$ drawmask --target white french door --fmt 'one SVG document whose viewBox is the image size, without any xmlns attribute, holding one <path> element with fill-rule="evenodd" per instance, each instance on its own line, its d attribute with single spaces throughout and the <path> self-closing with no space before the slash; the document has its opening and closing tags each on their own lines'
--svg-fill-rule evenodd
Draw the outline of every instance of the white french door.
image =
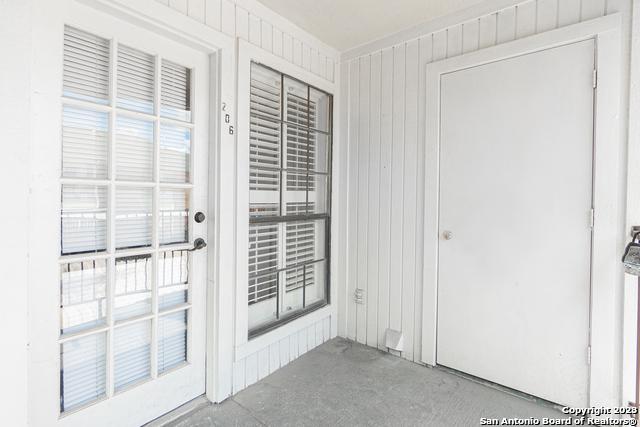
<svg viewBox="0 0 640 427">
<path fill-rule="evenodd" d="M 60 110 L 46 113 L 61 116 L 58 228 L 59 248 L 43 265 L 57 259 L 56 274 L 40 285 L 46 291 L 32 296 L 36 326 L 31 333 L 32 355 L 30 374 L 37 378 L 37 389 L 32 392 L 31 422 L 33 426 L 139 426 L 205 392 L 205 314 L 207 263 L 207 249 L 191 250 L 197 238 L 206 239 L 208 143 L 209 62 L 207 54 L 102 12 L 73 3 L 60 42 L 62 61 Z M 196 212 L 204 212 L 205 219 L 195 219 Z"/>
</svg>

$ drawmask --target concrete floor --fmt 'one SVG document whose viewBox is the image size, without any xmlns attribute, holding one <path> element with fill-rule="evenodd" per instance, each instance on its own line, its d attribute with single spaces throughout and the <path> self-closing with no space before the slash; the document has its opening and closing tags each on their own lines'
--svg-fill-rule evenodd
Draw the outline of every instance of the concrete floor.
<svg viewBox="0 0 640 427">
<path fill-rule="evenodd" d="M 313 350 L 219 405 L 206 404 L 164 426 L 169 427 L 242 426 L 468 426 L 480 425 L 480 417 L 492 418 L 513 417 L 523 418 L 534 417 L 565 418 L 558 410 L 547 405 L 496 389 L 442 370 L 427 368 L 377 350 L 337 337 Z"/>
</svg>

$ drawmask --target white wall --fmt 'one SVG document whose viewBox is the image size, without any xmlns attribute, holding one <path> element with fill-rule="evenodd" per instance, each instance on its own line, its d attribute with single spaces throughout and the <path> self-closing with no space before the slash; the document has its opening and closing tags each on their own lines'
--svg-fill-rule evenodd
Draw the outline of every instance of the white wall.
<svg viewBox="0 0 640 427">
<path fill-rule="evenodd" d="M 255 0 L 155 0 L 166 5 L 177 12 L 188 16 L 199 22 L 233 37 L 238 37 L 286 59 L 290 62 L 333 82 L 338 55 L 337 51 L 318 40 L 282 17 L 276 14 Z"/>
<path fill-rule="evenodd" d="M 27 301 L 28 262 L 29 176 L 31 172 L 29 167 L 30 101 L 29 103 L 32 17 L 32 1 L 12 1 L 2 0 L 0 4 L 0 50 L 5 58 L 0 73 L 0 144 L 3 150 L 0 156 L 0 171 L 2 206 L 0 218 L 3 240 L 0 250 L 0 274 L 3 292 L 0 302 L 0 333 L 3 350 L 0 356 L 0 397 L 3 424 L 19 426 L 27 424 L 27 366 L 28 362 Z"/>
<path fill-rule="evenodd" d="M 345 238 L 339 242 L 346 248 L 347 258 L 341 261 L 339 274 L 347 277 L 347 285 L 341 294 L 346 296 L 339 307 L 339 334 L 385 351 L 384 334 L 387 327 L 404 332 L 404 350 L 400 356 L 420 363 L 421 350 L 424 196 L 425 67 L 428 63 L 617 12 L 623 12 L 625 62 L 621 79 L 626 94 L 631 0 L 489 0 L 468 10 L 436 20 L 343 53 L 340 66 L 342 126 L 340 136 L 348 166 L 348 228 Z M 625 370 L 625 397 L 630 400 L 632 370 Z M 353 298 L 357 287 L 365 292 L 363 304 L 357 304 Z M 622 134 L 626 135 L 627 98 L 621 109 L 624 113 Z M 622 282 L 616 289 L 622 306 Z M 634 342 L 628 332 L 626 342 Z"/>
</svg>

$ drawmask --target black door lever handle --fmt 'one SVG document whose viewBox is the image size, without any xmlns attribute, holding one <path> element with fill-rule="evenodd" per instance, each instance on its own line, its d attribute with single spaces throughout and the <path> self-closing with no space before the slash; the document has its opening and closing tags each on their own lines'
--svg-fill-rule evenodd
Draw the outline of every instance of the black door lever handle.
<svg viewBox="0 0 640 427">
<path fill-rule="evenodd" d="M 206 247 L 208 245 L 207 244 L 203 238 L 196 238 L 194 242 L 194 247 L 188 250 L 189 251 L 194 251 L 202 249 Z"/>
</svg>

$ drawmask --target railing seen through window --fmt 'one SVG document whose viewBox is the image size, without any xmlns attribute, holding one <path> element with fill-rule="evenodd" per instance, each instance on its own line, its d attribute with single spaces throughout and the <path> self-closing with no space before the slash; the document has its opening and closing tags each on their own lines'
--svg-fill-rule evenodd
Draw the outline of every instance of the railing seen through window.
<svg viewBox="0 0 640 427">
<path fill-rule="evenodd" d="M 252 63 L 250 91 L 249 218 L 249 269 L 248 273 L 249 337 L 258 335 L 292 319 L 323 306 L 329 302 L 329 267 L 332 119 L 332 95 L 258 63 Z"/>
</svg>

